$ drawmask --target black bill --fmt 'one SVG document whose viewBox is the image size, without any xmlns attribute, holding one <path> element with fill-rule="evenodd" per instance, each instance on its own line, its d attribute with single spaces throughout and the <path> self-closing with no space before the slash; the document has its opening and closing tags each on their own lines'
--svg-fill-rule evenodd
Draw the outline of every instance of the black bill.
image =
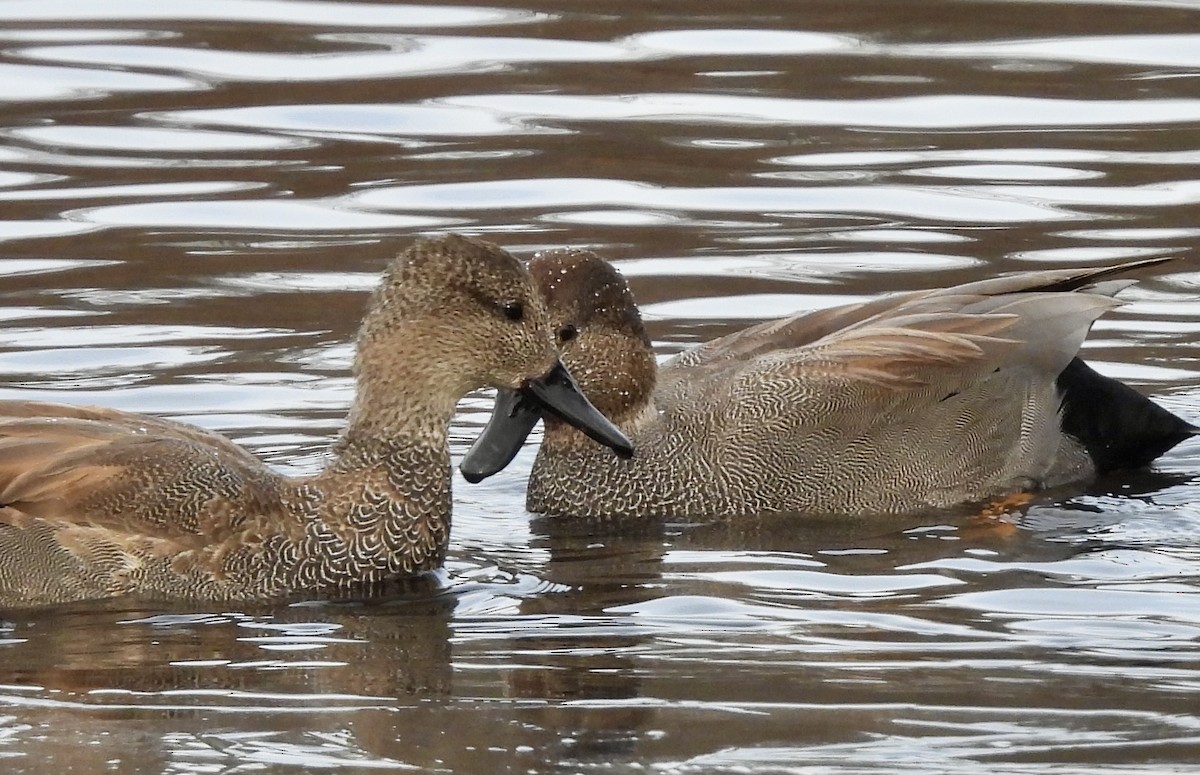
<svg viewBox="0 0 1200 775">
<path fill-rule="evenodd" d="M 476 483 L 498 472 L 508 465 L 516 455 L 527 437 L 543 414 L 549 414 L 577 428 L 595 441 L 612 449 L 619 457 L 627 459 L 633 456 L 633 447 L 628 438 L 586 399 L 564 366 L 559 361 L 548 373 L 539 378 L 527 380 L 520 390 L 499 390 L 491 419 L 460 463 L 460 470 L 467 481 Z"/>
</svg>

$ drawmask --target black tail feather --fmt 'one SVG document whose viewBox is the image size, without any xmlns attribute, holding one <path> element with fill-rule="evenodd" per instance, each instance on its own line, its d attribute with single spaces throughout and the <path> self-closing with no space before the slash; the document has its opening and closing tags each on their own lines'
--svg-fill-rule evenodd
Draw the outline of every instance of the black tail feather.
<svg viewBox="0 0 1200 775">
<path fill-rule="evenodd" d="M 1200 434 L 1200 429 L 1159 406 L 1127 385 L 1098 373 L 1079 358 L 1075 358 L 1057 378 L 1057 386 L 1062 397 L 1062 425 L 1064 432 L 1077 440 L 1085 447 L 1100 474 L 1118 470 L 1141 468 L 1187 438 Z"/>
</svg>

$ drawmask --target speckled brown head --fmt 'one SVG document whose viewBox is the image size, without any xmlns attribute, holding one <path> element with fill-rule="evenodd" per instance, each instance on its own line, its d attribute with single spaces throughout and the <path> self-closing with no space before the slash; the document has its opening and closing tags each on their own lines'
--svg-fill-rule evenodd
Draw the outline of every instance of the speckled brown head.
<svg viewBox="0 0 1200 775">
<path fill-rule="evenodd" d="M 489 242 L 453 235 L 421 239 L 390 263 L 374 293 L 359 333 L 355 367 L 359 392 L 351 418 L 351 427 L 375 435 L 389 435 L 397 429 L 451 414 L 459 396 L 484 386 L 518 389 L 527 379 L 545 374 L 557 363 L 548 314 L 527 273 L 513 256 Z M 432 410 L 421 414 L 412 412 L 414 404 Z"/>
<path fill-rule="evenodd" d="M 639 415 L 649 402 L 655 387 L 656 361 L 633 296 L 623 276 L 610 264 L 591 251 L 565 248 L 541 252 L 530 261 L 528 267 L 547 306 L 561 358 L 591 402 L 618 425 Z"/>
<path fill-rule="evenodd" d="M 542 403 L 564 400 L 569 403 L 555 407 L 567 420 L 609 443 L 628 447 L 628 442 L 594 408 L 579 400 L 568 377 L 562 377 L 547 307 L 528 273 L 511 254 L 490 242 L 454 235 L 420 240 L 393 261 L 376 290 L 360 330 L 356 362 L 358 396 L 351 418 L 352 433 L 385 437 L 402 428 L 412 434 L 415 422 L 429 422 L 429 417 L 448 417 L 461 395 L 481 387 L 516 390 Z M 429 412 L 413 413 L 413 406 L 429 408 Z"/>
<path fill-rule="evenodd" d="M 656 362 L 629 286 L 617 270 L 589 250 L 559 249 L 538 253 L 527 266 L 546 305 L 561 358 L 587 400 L 626 432 L 651 407 L 656 375 Z M 590 443 L 562 421 L 566 418 L 554 411 L 543 411 L 516 392 L 500 389 L 492 419 L 460 464 L 460 470 L 469 481 L 477 482 L 498 472 L 510 462 L 539 418 L 547 424 L 545 444 L 574 446 Z M 609 444 L 620 458 L 632 457 L 633 449 Z M 572 422 L 594 440 L 603 439 Z"/>
<path fill-rule="evenodd" d="M 550 325 L 547 309 L 517 259 L 494 244 L 454 235 L 419 240 L 390 263 L 374 293 L 360 331 L 356 367 L 361 381 L 378 382 L 387 392 L 419 390 L 452 401 L 468 391 L 484 386 L 518 388 L 526 377 L 541 375 L 551 369 L 557 355 L 547 334 Z M 403 361 L 403 370 L 393 366 Z"/>
</svg>

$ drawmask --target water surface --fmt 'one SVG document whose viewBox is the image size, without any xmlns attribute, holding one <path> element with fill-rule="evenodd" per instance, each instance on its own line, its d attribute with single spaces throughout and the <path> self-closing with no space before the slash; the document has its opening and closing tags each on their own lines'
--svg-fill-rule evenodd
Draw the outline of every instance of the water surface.
<svg viewBox="0 0 1200 775">
<path fill-rule="evenodd" d="M 1200 420 L 1200 148 L 1200 7 L 1191 2 L 890 1 L 422 4 L 269 0 L 90 3 L 79 0 L 10 0 L 0 5 L 0 396 L 98 404 L 183 419 L 230 435 L 288 473 L 315 471 L 351 399 L 351 343 L 368 291 L 386 260 L 417 235 L 457 231 L 488 236 L 524 256 L 547 246 L 591 246 L 618 263 L 633 285 L 661 355 L 774 315 L 1007 272 L 1176 254 L 1179 260 L 1123 295 L 1128 303 L 1097 324 L 1088 359 L 1194 421 Z M 436 583 L 368 602 L 236 607 L 104 602 L 8 616 L 0 627 L 0 767 L 7 772 L 272 772 L 1071 773 L 1191 771 L 1200 764 L 1200 443 L 1167 454 L 1157 471 L 1047 498 L 1015 516 L 1012 530 L 940 513 L 888 519 L 577 525 L 523 511 L 532 447 L 504 474 L 477 487 L 458 480 L 450 562 Z M 467 398 L 452 433 L 457 457 L 485 419 L 487 396 Z"/>
</svg>

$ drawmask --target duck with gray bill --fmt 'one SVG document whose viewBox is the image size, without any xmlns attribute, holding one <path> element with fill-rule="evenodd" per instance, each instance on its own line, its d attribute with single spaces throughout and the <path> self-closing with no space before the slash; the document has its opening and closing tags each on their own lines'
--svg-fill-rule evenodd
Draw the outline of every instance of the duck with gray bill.
<svg viewBox="0 0 1200 775">
<path fill-rule="evenodd" d="M 324 469 L 309 477 L 284 477 L 250 453 L 219 434 L 179 422 L 98 407 L 80 407 L 21 400 L 0 401 L 0 607 L 25 607 L 130 594 L 156 599 L 237 600 L 363 593 L 389 581 L 440 568 L 448 547 L 451 507 L 449 428 L 460 397 L 482 387 L 504 388 L 628 457 L 630 440 L 583 397 L 558 358 L 548 311 L 529 274 L 513 256 L 492 243 L 451 235 L 418 241 L 389 264 L 370 302 L 358 334 L 354 366 L 356 392 L 345 427 Z"/>
<path fill-rule="evenodd" d="M 658 366 L 629 288 L 616 269 L 589 250 L 562 249 L 537 254 L 528 265 L 549 307 L 562 358 L 589 400 L 633 440 L 638 455 L 631 460 L 604 453 L 558 416 L 513 390 L 498 390 L 496 413 L 460 466 L 469 481 L 479 481 L 506 466 L 540 417 L 546 430 L 529 479 L 526 507 L 535 512 L 585 517 L 652 516 L 680 518 L 781 512 L 835 514 L 895 513 L 1000 497 L 1010 493 L 1075 483 L 1116 470 L 1143 467 L 1199 430 L 1131 388 L 1086 366 L 1078 352 L 1094 320 L 1118 304 L 1113 297 L 1135 281 L 1120 276 L 1164 265 L 1172 259 L 1149 259 L 1112 266 L 1026 272 L 935 290 L 904 293 L 762 323 L 693 348 Z"/>
</svg>

